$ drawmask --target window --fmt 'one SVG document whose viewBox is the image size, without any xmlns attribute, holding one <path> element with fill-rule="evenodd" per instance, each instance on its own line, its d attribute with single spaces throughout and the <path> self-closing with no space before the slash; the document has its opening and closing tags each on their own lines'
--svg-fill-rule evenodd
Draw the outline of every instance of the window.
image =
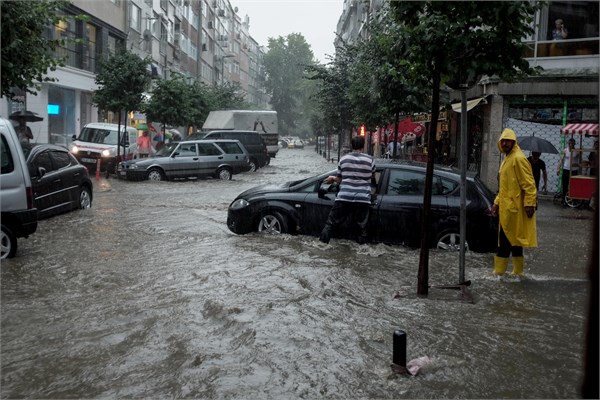
<svg viewBox="0 0 600 400">
<path fill-rule="evenodd" d="M 0 159 L 1 169 L 1 174 L 11 173 L 14 169 L 13 158 L 7 143 L 6 138 L 3 134 L 1 137 Z"/>
<path fill-rule="evenodd" d="M 58 170 L 67 167 L 71 164 L 71 160 L 68 153 L 67 152 L 57 151 L 51 151 L 53 152 L 49 152 L 53 161 L 54 169 Z"/>
<path fill-rule="evenodd" d="M 421 173 L 397 169 L 392 169 L 390 172 L 390 177 L 386 195 L 421 195 L 424 193 L 425 181 L 425 175 Z"/>
<path fill-rule="evenodd" d="M 179 152 L 178 156 L 196 156 L 197 154 L 196 148 L 196 144 L 192 143 L 193 144 L 182 144 L 177 151 Z"/>
<path fill-rule="evenodd" d="M 238 144 L 233 142 L 222 142 L 217 144 L 221 147 L 226 154 L 243 154 L 242 150 Z"/>
<path fill-rule="evenodd" d="M 223 154 L 219 150 L 214 144 L 208 143 L 199 143 L 198 146 L 199 150 L 199 154 L 201 155 L 208 156 L 219 155 Z"/>
<path fill-rule="evenodd" d="M 131 4 L 130 15 L 130 27 L 136 31 L 141 33 L 141 9 L 136 5 L 133 3 L 129 3 Z"/>
<path fill-rule="evenodd" d="M 53 171 L 52 163 L 49 152 L 45 151 L 37 156 L 34 161 L 30 164 L 29 171 L 31 176 L 39 176 L 38 172 L 39 168 L 44 168 L 47 173 Z"/>
</svg>

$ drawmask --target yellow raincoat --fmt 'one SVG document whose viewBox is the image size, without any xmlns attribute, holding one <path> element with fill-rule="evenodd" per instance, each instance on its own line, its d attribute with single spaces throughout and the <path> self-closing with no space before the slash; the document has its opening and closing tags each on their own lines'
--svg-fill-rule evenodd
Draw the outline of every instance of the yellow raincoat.
<svg viewBox="0 0 600 400">
<path fill-rule="evenodd" d="M 502 153 L 501 139 L 509 139 L 515 141 L 513 149 L 504 159 L 500 167 L 499 176 L 499 191 L 494 203 L 499 206 L 499 224 L 512 246 L 531 247 L 537 247 L 536 216 L 528 218 L 524 206 L 536 206 L 537 191 L 530 163 L 517 144 L 515 131 L 508 129 L 504 129 L 498 142 L 498 147 Z"/>
</svg>

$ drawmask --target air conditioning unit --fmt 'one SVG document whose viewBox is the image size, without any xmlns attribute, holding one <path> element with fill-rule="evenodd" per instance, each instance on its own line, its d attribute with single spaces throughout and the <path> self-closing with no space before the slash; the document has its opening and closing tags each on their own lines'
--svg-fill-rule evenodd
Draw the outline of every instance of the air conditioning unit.
<svg viewBox="0 0 600 400">
<path fill-rule="evenodd" d="M 219 35 L 217 39 L 219 41 L 227 41 L 228 39 L 229 38 L 225 35 Z"/>
<path fill-rule="evenodd" d="M 143 31 L 143 39 L 147 41 L 151 40 L 152 38 L 152 32 L 149 30 L 147 29 Z"/>
<path fill-rule="evenodd" d="M 180 46 L 181 40 L 181 33 L 175 33 L 174 36 L 174 42 L 175 46 Z"/>
<path fill-rule="evenodd" d="M 237 39 L 241 39 L 241 34 L 239 33 L 236 34 Z"/>
<path fill-rule="evenodd" d="M 179 49 L 174 49 L 173 54 L 173 58 L 175 59 L 179 59 L 181 55 L 181 50 Z"/>
<path fill-rule="evenodd" d="M 183 5 L 187 7 L 188 6 L 190 5 L 190 0 L 184 0 L 183 3 Z"/>
<path fill-rule="evenodd" d="M 160 19 L 166 22 L 167 20 L 167 18 L 165 14 L 164 13 L 160 13 L 159 16 Z"/>
<path fill-rule="evenodd" d="M 223 17 L 225 17 L 225 11 L 223 9 L 219 9 L 218 12 L 218 16 Z"/>
<path fill-rule="evenodd" d="M 213 8 L 217 8 L 218 4 L 219 3 L 215 0 L 214 2 L 213 0 Z"/>
<path fill-rule="evenodd" d="M 214 29 L 214 25 L 212 21 L 209 21 L 208 24 L 208 28 L 210 29 Z"/>
<path fill-rule="evenodd" d="M 208 51 L 207 45 L 208 44 L 204 43 L 202 45 L 202 51 Z"/>
</svg>

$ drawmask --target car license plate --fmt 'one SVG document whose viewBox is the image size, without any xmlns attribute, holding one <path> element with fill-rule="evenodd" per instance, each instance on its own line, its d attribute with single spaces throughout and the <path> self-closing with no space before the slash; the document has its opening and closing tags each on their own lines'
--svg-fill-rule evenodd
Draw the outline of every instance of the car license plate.
<svg viewBox="0 0 600 400">
<path fill-rule="evenodd" d="M 81 158 L 81 161 L 87 163 L 91 163 L 95 164 L 96 163 L 96 159 L 90 158 Z"/>
</svg>

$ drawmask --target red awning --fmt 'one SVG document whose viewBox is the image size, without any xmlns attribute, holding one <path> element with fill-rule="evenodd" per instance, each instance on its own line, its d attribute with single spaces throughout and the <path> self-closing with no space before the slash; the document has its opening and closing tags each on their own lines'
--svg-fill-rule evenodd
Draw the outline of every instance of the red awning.
<svg viewBox="0 0 600 400">
<path fill-rule="evenodd" d="M 599 124 L 585 124 L 579 123 L 577 124 L 567 124 L 561 129 L 561 133 L 566 134 L 584 134 L 587 136 L 599 136 Z"/>
</svg>

